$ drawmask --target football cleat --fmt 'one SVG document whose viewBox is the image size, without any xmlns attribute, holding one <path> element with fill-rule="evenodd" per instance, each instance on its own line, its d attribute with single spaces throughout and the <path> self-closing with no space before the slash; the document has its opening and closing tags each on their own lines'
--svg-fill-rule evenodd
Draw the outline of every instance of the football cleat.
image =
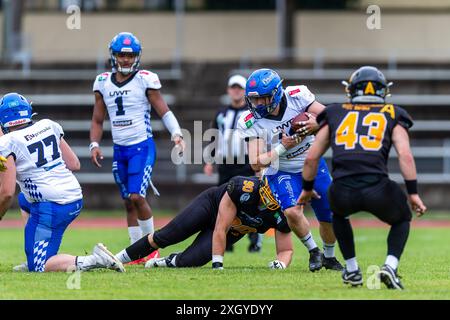
<svg viewBox="0 0 450 320">
<path fill-rule="evenodd" d="M 390 266 L 385 264 L 386 265 L 383 265 L 380 272 L 379 273 L 380 280 L 386 285 L 388 289 L 392 289 L 403 290 L 404 288 L 400 280 L 400 278 L 397 274 L 396 270 L 392 269 Z"/>
<path fill-rule="evenodd" d="M 342 279 L 344 284 L 349 284 L 354 287 L 360 286 L 364 285 L 363 284 L 362 274 L 359 268 L 358 269 L 358 270 L 350 272 L 345 268 L 344 268 L 342 272 Z"/>
<path fill-rule="evenodd" d="M 261 246 L 257 244 L 250 244 L 248 248 L 248 252 L 252 253 L 256 253 L 261 251 Z"/>
<path fill-rule="evenodd" d="M 25 262 L 21 264 L 13 267 L 13 271 L 16 272 L 27 272 L 29 271 L 27 262 Z"/>
<path fill-rule="evenodd" d="M 96 259 L 96 267 L 102 267 L 106 268 L 120 272 L 125 272 L 125 269 L 122 263 L 118 260 L 116 256 L 111 253 L 102 243 L 98 243 L 98 244 L 94 246 L 93 253 L 93 255 Z"/>
<path fill-rule="evenodd" d="M 310 252 L 309 265 L 309 269 L 312 273 L 313 272 L 320 270 L 323 266 L 322 255 L 322 253 L 319 248 L 315 248 L 309 251 Z"/>
<path fill-rule="evenodd" d="M 174 254 L 170 254 L 168 257 L 154 258 L 153 258 L 146 262 L 145 267 L 145 268 L 149 268 L 168 267 L 175 267 L 177 266 L 171 262 L 173 262 L 175 257 L 179 254 L 175 253 L 172 253 Z"/>
<path fill-rule="evenodd" d="M 133 265 L 146 264 L 146 262 L 154 258 L 158 258 L 160 257 L 159 250 L 155 250 L 155 251 L 148 255 L 148 256 L 132 261 L 128 263 L 125 264 L 129 265 Z"/>
<path fill-rule="evenodd" d="M 338 260 L 334 257 L 332 257 L 328 258 L 324 256 L 322 257 L 323 261 L 323 266 L 328 270 L 342 271 L 344 268 Z"/>
</svg>

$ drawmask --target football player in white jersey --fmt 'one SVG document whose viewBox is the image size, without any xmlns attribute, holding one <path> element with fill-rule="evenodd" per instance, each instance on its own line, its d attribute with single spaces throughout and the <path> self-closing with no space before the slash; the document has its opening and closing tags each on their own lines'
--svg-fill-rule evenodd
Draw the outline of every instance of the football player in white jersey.
<svg viewBox="0 0 450 320">
<path fill-rule="evenodd" d="M 79 160 L 63 137 L 64 133 L 62 127 L 54 121 L 46 119 L 33 123 L 31 106 L 24 97 L 16 93 L 8 93 L 0 101 L 0 121 L 1 129 L 5 134 L 0 139 L 1 170 L 0 179 L 0 220 L 9 208 L 15 192 L 16 180 L 19 185 L 25 199 L 21 200 L 21 205 L 30 214 L 25 227 L 25 250 L 28 270 L 33 272 L 80 270 L 85 271 L 99 267 L 113 269 L 119 271 L 124 271 L 123 265 L 101 244 L 97 244 L 94 248 L 93 254 L 88 256 L 76 256 L 58 253 L 64 232 L 69 225 L 80 213 L 82 206 L 82 193 L 80 185 L 71 170 L 78 170 L 80 166 Z"/>
<path fill-rule="evenodd" d="M 302 189 L 302 178 L 301 174 L 305 157 L 307 152 L 314 140 L 313 133 L 319 129 L 314 117 L 326 107 L 315 100 L 315 96 L 310 92 L 306 86 L 290 86 L 283 90 L 281 77 L 273 70 L 269 69 L 260 69 L 253 72 L 246 82 L 246 96 L 250 110 L 243 114 L 238 123 L 238 127 L 245 138 L 249 139 L 248 143 L 250 162 L 255 171 L 264 170 L 264 174 L 268 179 L 270 187 L 286 217 L 290 227 L 310 252 L 309 269 L 313 272 L 319 270 L 323 267 L 333 270 L 342 270 L 342 266 L 335 257 L 334 251 L 336 239 L 332 227 L 332 215 L 326 193 L 331 180 L 325 161 L 321 159 L 320 176 L 316 180 L 314 187 L 320 198 L 312 200 L 311 205 L 320 224 L 320 233 L 324 246 L 324 254 L 317 246 L 310 231 L 309 224 L 303 213 L 303 207 L 297 204 L 297 199 Z M 291 131 L 291 123 L 293 118 L 303 112 L 308 112 L 309 119 L 297 133 Z M 271 150 L 267 151 L 270 146 Z"/>
<path fill-rule="evenodd" d="M 180 127 L 173 113 L 169 109 L 160 92 L 161 85 L 157 74 L 149 71 L 138 69 L 141 53 L 141 46 L 138 39 L 132 34 L 127 32 L 122 32 L 114 37 L 109 46 L 112 68 L 112 72 L 106 72 L 97 76 L 93 86 L 95 94 L 95 102 L 90 133 L 90 148 L 92 161 L 96 166 L 101 167 L 99 160 L 103 158 L 99 143 L 102 136 L 104 120 L 107 112 L 111 122 L 112 137 L 114 145 L 113 176 L 119 188 L 126 207 L 128 228 L 131 244 L 138 240 L 143 236 L 154 231 L 152 212 L 146 197 L 147 188 L 151 186 L 155 194 L 159 195 L 151 180 L 152 171 L 156 155 L 156 149 L 154 144 L 150 119 L 150 111 L 153 107 L 171 134 L 172 139 L 181 152 L 184 150 L 184 143 Z M 146 262 L 145 258 L 137 263 Z"/>
</svg>

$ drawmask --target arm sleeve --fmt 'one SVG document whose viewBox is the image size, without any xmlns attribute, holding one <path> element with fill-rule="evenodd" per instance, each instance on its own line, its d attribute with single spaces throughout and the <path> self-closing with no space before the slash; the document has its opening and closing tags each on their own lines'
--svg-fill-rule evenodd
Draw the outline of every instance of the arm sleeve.
<svg viewBox="0 0 450 320">
<path fill-rule="evenodd" d="M 396 122 L 407 130 L 413 126 L 413 121 L 411 117 L 403 108 L 399 107 L 396 106 Z"/>
</svg>

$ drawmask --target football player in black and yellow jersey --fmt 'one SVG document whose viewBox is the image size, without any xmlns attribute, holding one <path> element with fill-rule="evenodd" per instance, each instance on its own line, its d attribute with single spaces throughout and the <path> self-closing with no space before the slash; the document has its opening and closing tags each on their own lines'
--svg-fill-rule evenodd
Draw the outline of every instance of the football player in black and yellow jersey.
<svg viewBox="0 0 450 320">
<path fill-rule="evenodd" d="M 251 177 L 235 176 L 228 182 L 216 187 L 211 187 L 200 194 L 181 212 L 163 228 L 145 236 L 127 248 L 121 251 L 117 256 L 119 260 L 127 262 L 134 261 L 150 254 L 159 248 L 163 248 L 181 242 L 198 233 L 192 244 L 182 252 L 172 254 L 167 257 L 150 259 L 146 264 L 146 268 L 161 267 L 197 267 L 202 266 L 212 260 L 212 266 L 216 269 L 222 269 L 224 252 L 227 244 L 233 244 L 250 232 L 264 233 L 271 228 L 275 228 L 276 260 L 270 262 L 269 267 L 273 269 L 285 269 L 290 263 L 292 258 L 293 250 L 289 227 L 286 218 L 281 212 L 269 189 L 267 182 L 262 181 L 257 177 Z"/>
<path fill-rule="evenodd" d="M 411 213 L 408 202 L 419 217 L 427 210 L 418 194 L 415 162 L 410 147 L 408 129 L 414 124 L 405 110 L 396 105 L 385 103 L 385 98 L 388 94 L 390 83 L 386 82 L 385 76 L 376 67 L 364 66 L 354 72 L 348 82 L 344 82 L 350 99 L 349 103 L 329 105 L 317 118 L 320 127 L 313 145 L 308 154 L 303 171 L 303 191 L 298 200 L 301 205 L 309 200 L 313 193 L 313 186 L 318 161 L 328 148 L 333 149 L 332 170 L 333 182 L 329 189 L 329 201 L 334 214 L 333 227 L 342 253 L 346 261 L 346 266 L 342 275 L 344 283 L 355 286 L 363 284 L 362 275 L 357 263 L 352 229 L 348 216 L 363 210 L 369 212 L 391 226 L 387 241 L 387 258 L 379 274 L 381 280 L 389 289 L 404 289 L 397 274 L 399 260 L 406 244 L 410 227 Z M 403 192 L 399 185 L 388 178 L 387 162 L 390 149 L 393 144 L 396 150 L 402 174 L 404 178 L 408 196 Z"/>
</svg>

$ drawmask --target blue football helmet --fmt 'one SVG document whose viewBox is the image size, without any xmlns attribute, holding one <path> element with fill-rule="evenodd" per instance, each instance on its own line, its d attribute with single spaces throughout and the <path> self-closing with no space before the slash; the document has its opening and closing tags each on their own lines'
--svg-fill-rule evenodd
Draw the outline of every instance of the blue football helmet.
<svg viewBox="0 0 450 320">
<path fill-rule="evenodd" d="M 246 97 L 248 104 L 248 106 L 254 117 L 258 119 L 263 118 L 270 114 L 279 104 L 283 95 L 282 79 L 280 77 L 274 70 L 268 69 L 258 69 L 251 74 L 246 83 Z M 255 98 L 263 98 L 268 96 L 269 100 L 269 104 L 261 104 L 257 105 L 255 102 Z"/>
<path fill-rule="evenodd" d="M 9 128 L 15 126 L 23 124 L 32 122 L 32 109 L 31 104 L 27 101 L 25 97 L 17 93 L 8 93 L 1 98 L 0 103 L 0 125 L 2 129 L 5 133 L 9 132 Z"/>
<path fill-rule="evenodd" d="M 118 71 L 125 75 L 129 74 L 133 72 L 138 69 L 140 63 L 140 59 L 142 50 L 139 40 L 132 33 L 126 32 L 121 32 L 114 37 L 111 42 L 109 46 L 110 55 L 111 59 L 111 64 L 114 71 Z M 134 62 L 131 67 L 127 68 L 122 67 L 118 63 L 115 55 L 119 53 L 132 53 L 136 57 Z"/>
</svg>

